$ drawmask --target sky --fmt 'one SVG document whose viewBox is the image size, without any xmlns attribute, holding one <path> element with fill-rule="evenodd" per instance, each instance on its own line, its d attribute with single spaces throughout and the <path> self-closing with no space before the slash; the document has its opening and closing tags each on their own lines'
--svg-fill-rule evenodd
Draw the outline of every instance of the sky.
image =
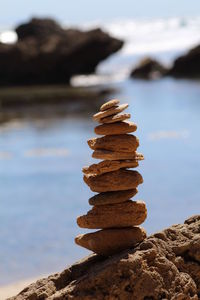
<svg viewBox="0 0 200 300">
<path fill-rule="evenodd" d="M 24 0 L 0 0 L 0 26 L 10 27 L 15 26 L 22 22 L 26 21 L 33 16 L 48 17 L 46 16 L 52 17 L 61 22 L 75 24 L 79 24 L 83 22 L 102 21 L 106 21 L 115 19 L 134 18 L 154 18 L 165 17 L 188 16 L 195 16 L 200 15 L 200 0 L 125 0 L 121 1 L 113 0 L 48 0 L 36 0 L 32 1 Z"/>
</svg>

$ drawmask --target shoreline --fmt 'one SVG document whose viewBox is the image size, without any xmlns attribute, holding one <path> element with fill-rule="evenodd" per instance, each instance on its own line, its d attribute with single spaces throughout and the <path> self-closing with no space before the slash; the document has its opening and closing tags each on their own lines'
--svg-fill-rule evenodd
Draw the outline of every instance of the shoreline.
<svg viewBox="0 0 200 300">
<path fill-rule="evenodd" d="M 23 279 L 16 282 L 15 282 L 8 284 L 0 286 L 0 299 L 2 300 L 6 300 L 7 298 L 15 296 L 20 292 L 26 287 L 32 283 L 37 281 L 38 280 L 42 278 L 47 277 L 50 275 L 48 274 L 43 274 L 35 277 L 31 277 L 27 279 Z"/>
<path fill-rule="evenodd" d="M 15 118 L 44 116 L 47 115 L 63 115 L 77 113 L 81 114 L 85 112 L 95 111 L 98 106 L 103 102 L 104 98 L 109 96 L 112 97 L 116 93 L 116 89 L 110 86 L 82 87 L 74 87 L 62 85 L 48 85 L 44 86 L 36 86 L 0 87 L 0 105 L 1 109 L 0 114 L 0 124 Z"/>
</svg>

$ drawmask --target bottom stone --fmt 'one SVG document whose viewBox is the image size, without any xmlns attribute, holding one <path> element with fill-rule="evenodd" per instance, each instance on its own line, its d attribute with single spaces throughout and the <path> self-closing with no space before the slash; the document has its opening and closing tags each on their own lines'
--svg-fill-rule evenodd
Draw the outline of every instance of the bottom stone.
<svg viewBox="0 0 200 300">
<path fill-rule="evenodd" d="M 126 249 L 133 247 L 138 243 L 143 241 L 146 237 L 146 233 L 144 229 L 139 227 L 129 227 L 131 228 L 113 229 L 108 229 L 102 230 L 92 233 L 85 234 L 77 236 L 75 239 L 76 244 L 94 252 L 100 255 L 107 256 L 114 254 Z"/>
</svg>

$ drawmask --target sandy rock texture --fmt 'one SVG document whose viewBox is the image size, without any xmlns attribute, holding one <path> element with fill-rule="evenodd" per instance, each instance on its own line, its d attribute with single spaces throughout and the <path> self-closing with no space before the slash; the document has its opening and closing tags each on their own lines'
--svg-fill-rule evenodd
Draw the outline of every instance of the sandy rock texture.
<svg viewBox="0 0 200 300">
<path fill-rule="evenodd" d="M 112 107 L 104 111 L 101 111 L 97 113 L 94 115 L 93 116 L 93 120 L 95 121 L 99 121 L 103 118 L 117 114 L 121 112 L 127 108 L 128 106 L 128 104 L 121 104 L 121 105 L 114 107 Z"/>
<path fill-rule="evenodd" d="M 138 243 L 143 241 L 146 237 L 146 233 L 144 229 L 139 227 L 130 227 L 128 228 L 117 228 L 105 229 L 90 233 L 86 234 L 81 234 L 75 238 L 77 244 L 100 255 L 107 256 L 117 253 L 125 249 L 136 246 Z"/>
<path fill-rule="evenodd" d="M 112 204 L 121 203 L 127 201 L 136 195 L 138 191 L 137 189 L 131 189 L 129 190 L 113 192 L 108 192 L 97 194 L 90 198 L 89 200 L 89 204 L 94 206 Z"/>
<path fill-rule="evenodd" d="M 103 124 L 106 123 L 114 123 L 126 120 L 130 118 L 132 116 L 129 114 L 125 113 L 123 114 L 119 114 L 110 116 L 100 119 L 100 121 L 99 122 Z"/>
<path fill-rule="evenodd" d="M 94 128 L 94 132 L 98 135 L 112 135 L 125 134 L 129 133 L 134 132 L 137 130 L 137 126 L 135 123 L 128 121 L 124 121 L 122 122 L 118 122 L 114 123 L 104 124 L 99 125 Z"/>
<path fill-rule="evenodd" d="M 97 192 L 101 192 L 118 191 L 127 190 L 135 188 L 140 184 L 143 183 L 143 179 L 140 173 L 136 171 L 120 169 L 120 170 L 115 171 L 98 175 L 84 175 L 84 179 L 85 183 L 89 186 L 92 191 Z"/>
<path fill-rule="evenodd" d="M 62 272 L 40 280 L 24 289 L 21 293 L 9 300 L 26 300 L 24 299 L 39 300 L 45 299 L 54 300 L 74 299 L 94 300 L 110 299 L 131 300 L 156 300 L 160 299 L 181 300 L 195 300 L 200 299 L 200 215 L 198 215 L 186 220 L 184 224 L 174 225 L 163 231 L 155 234 L 147 238 L 135 248 L 129 249 L 107 258 L 96 255 L 92 255 L 66 269 Z"/>
<path fill-rule="evenodd" d="M 94 174 L 99 175 L 105 173 L 114 171 L 118 170 L 122 168 L 135 168 L 139 165 L 137 160 L 104 160 L 97 164 L 93 164 L 89 166 L 83 167 L 82 171 L 86 174 Z"/>
<path fill-rule="evenodd" d="M 122 134 L 118 135 L 111 135 L 105 136 L 98 138 L 93 138 L 88 140 L 88 144 L 90 148 L 94 150 L 98 149 L 102 149 L 106 150 L 124 152 L 131 152 L 136 151 L 138 146 L 139 146 L 139 140 L 136 136 L 128 134 Z"/>
<path fill-rule="evenodd" d="M 101 104 L 100 111 L 104 111 L 113 107 L 115 107 L 121 102 L 117 99 L 113 99 L 107 102 L 102 105 Z"/>
<path fill-rule="evenodd" d="M 77 221 L 78 226 L 82 228 L 95 229 L 112 228 L 116 228 L 129 227 L 139 225 L 143 223 L 147 216 L 147 211 L 145 203 L 142 201 L 132 201 L 130 200 L 125 202 L 119 203 L 114 204 L 116 205 L 110 205 L 94 206 L 86 215 L 78 216 Z"/>
<path fill-rule="evenodd" d="M 98 149 L 93 151 L 92 156 L 93 158 L 107 160 L 143 160 L 144 158 L 145 157 L 141 154 L 134 151 L 135 152 L 121 152 L 106 150 L 102 149 Z"/>
</svg>

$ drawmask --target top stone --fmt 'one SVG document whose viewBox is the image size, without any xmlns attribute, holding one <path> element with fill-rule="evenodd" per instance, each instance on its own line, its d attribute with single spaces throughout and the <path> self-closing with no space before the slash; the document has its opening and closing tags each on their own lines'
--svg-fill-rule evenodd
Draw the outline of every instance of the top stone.
<svg viewBox="0 0 200 300">
<path fill-rule="evenodd" d="M 118 105 L 120 102 L 120 101 L 116 99 L 112 99 L 114 100 L 111 100 L 105 103 L 100 107 L 100 111 L 104 111 Z"/>
<path fill-rule="evenodd" d="M 105 111 L 99 112 L 94 115 L 93 116 L 93 120 L 98 122 L 103 118 L 113 115 L 115 115 L 121 112 L 127 108 L 128 106 L 128 104 L 120 104 L 122 105 L 112 107 Z"/>
</svg>

